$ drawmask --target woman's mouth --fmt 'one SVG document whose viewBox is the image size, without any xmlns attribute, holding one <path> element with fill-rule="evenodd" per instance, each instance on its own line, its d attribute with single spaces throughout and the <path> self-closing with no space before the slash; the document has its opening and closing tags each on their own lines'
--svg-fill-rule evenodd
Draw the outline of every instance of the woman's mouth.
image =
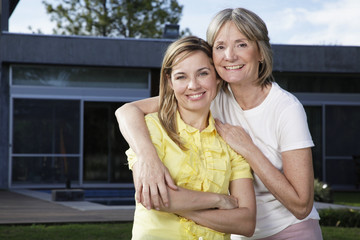
<svg viewBox="0 0 360 240">
<path fill-rule="evenodd" d="M 242 64 L 242 65 L 227 66 L 225 66 L 225 69 L 228 70 L 235 70 L 243 68 L 245 65 L 246 64 Z"/>
<path fill-rule="evenodd" d="M 199 93 L 190 95 L 187 96 L 191 99 L 197 99 L 201 97 L 201 96 L 205 94 L 205 92 L 201 92 L 203 93 Z"/>
</svg>

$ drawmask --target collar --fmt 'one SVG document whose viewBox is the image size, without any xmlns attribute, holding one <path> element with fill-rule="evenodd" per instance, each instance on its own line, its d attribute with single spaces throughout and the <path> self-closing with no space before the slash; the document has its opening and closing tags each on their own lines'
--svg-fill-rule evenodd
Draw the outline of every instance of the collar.
<svg viewBox="0 0 360 240">
<path fill-rule="evenodd" d="M 199 132 L 199 130 L 185 123 L 182 119 L 179 112 L 177 111 L 176 115 L 177 127 L 177 132 L 180 133 L 184 131 L 191 133 Z M 209 123 L 207 127 L 202 131 L 200 132 L 216 132 L 215 123 L 215 122 L 212 116 L 211 112 L 209 112 L 209 116 L 208 121 Z"/>
</svg>

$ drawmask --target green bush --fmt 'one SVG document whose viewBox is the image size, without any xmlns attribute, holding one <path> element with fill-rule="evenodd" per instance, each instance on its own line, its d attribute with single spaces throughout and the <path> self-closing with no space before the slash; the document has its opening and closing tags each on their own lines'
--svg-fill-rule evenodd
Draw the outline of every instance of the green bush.
<svg viewBox="0 0 360 240">
<path fill-rule="evenodd" d="M 319 210 L 320 220 L 320 225 L 322 226 L 343 227 L 349 227 L 353 228 L 354 227 L 359 228 L 360 226 L 360 211 L 345 208 L 339 209 L 334 209 L 328 208 L 330 209 L 323 209 Z"/>
<path fill-rule="evenodd" d="M 331 191 L 331 189 L 327 184 L 322 182 L 317 179 L 315 179 L 314 182 L 314 200 L 318 202 L 322 202 L 331 203 L 333 202 Z"/>
</svg>

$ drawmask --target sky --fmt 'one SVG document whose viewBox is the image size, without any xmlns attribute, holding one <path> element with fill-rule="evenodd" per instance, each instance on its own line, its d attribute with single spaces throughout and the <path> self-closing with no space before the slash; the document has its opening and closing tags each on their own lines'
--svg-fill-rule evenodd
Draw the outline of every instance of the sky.
<svg viewBox="0 0 360 240">
<path fill-rule="evenodd" d="M 360 46 L 360 0 L 244 0 L 177 0 L 183 6 L 183 14 L 180 23 L 180 29 L 189 28 L 192 34 L 205 39 L 206 37 L 206 29 L 212 18 L 216 13 L 225 8 L 232 8 L 241 7 L 246 8 L 254 12 L 264 20 L 268 28 L 271 44 L 307 45 Z M 51 34 L 56 23 L 50 21 L 50 16 L 46 14 L 45 8 L 41 0 L 21 0 L 9 20 L 9 31 L 19 33 L 31 33 L 29 26 L 34 30 L 40 29 L 44 34 Z M 57 2 L 60 0 L 47 0 L 47 2 Z"/>
</svg>

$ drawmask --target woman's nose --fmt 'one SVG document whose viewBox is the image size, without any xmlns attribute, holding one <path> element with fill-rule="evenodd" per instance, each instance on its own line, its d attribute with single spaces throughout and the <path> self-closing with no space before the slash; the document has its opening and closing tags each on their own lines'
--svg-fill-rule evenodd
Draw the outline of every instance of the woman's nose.
<svg viewBox="0 0 360 240">
<path fill-rule="evenodd" d="M 228 47 L 227 49 L 226 47 L 225 54 L 225 59 L 229 61 L 231 61 L 235 59 L 236 57 L 236 55 L 234 49 L 232 47 Z"/>
<path fill-rule="evenodd" d="M 188 89 L 195 89 L 199 88 L 199 83 L 196 77 L 192 77 L 189 82 L 188 87 Z"/>
</svg>

